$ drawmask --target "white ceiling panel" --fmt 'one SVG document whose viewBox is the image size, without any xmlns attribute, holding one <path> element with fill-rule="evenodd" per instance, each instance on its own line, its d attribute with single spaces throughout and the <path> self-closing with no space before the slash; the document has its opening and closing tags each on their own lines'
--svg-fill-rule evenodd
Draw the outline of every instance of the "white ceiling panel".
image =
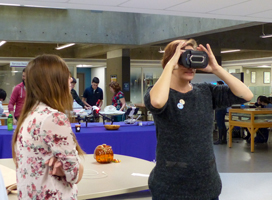
<svg viewBox="0 0 272 200">
<path fill-rule="evenodd" d="M 260 1 L 250 1 L 241 3 L 234 6 L 232 6 L 217 10 L 211 12 L 209 13 L 216 14 L 235 15 L 246 16 L 254 13 L 258 13 L 263 11 L 265 10 L 272 9 L 272 3 L 268 4 L 266 4 L 265 5 L 264 0 Z"/>
<path fill-rule="evenodd" d="M 272 0 L 0 0 L 0 3 L 13 4 L 19 4 L 22 6 L 26 5 L 41 6 L 52 8 L 78 9 L 87 10 L 111 11 L 120 12 L 144 13 L 153 14 L 173 15 L 180 16 L 184 16 L 225 19 L 240 20 L 255 21 L 272 22 Z"/>
<path fill-rule="evenodd" d="M 46 3 L 46 2 L 50 3 L 54 2 L 52 3 L 64 3 L 68 1 L 66 0 L 25 0 L 23 1 L 32 2 L 41 2 Z"/>
<path fill-rule="evenodd" d="M 160 9 L 162 10 L 171 7 L 175 6 L 188 1 L 189 0 L 173 0 L 169 1 L 163 0 L 147 0 L 149 1 L 143 0 L 129 0 L 119 6 L 124 7 L 137 8 L 150 9 Z"/>
<path fill-rule="evenodd" d="M 238 4 L 244 2 L 248 1 L 246 0 L 205 0 L 191 0 L 173 7 L 172 7 L 167 10 L 184 11 L 193 12 L 206 13 L 211 11 L 220 9 Z"/>
<path fill-rule="evenodd" d="M 257 13 L 250 15 L 252 17 L 258 17 L 272 19 L 272 9 L 268 10 Z M 272 20 L 271 21 L 272 23 Z"/>
<path fill-rule="evenodd" d="M 117 6 L 127 1 L 128 0 L 69 0 L 68 3 L 69 5 L 69 3 L 76 4 L 85 4 L 87 6 L 91 5 L 108 6 Z"/>
</svg>

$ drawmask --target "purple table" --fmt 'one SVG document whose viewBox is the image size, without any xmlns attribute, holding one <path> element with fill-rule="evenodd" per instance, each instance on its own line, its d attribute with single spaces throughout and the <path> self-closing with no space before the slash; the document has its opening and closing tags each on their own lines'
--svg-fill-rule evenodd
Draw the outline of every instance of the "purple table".
<svg viewBox="0 0 272 200">
<path fill-rule="evenodd" d="M 155 127 L 151 121 L 143 122 L 143 126 L 141 126 L 126 124 L 123 122 L 116 122 L 113 124 L 118 124 L 122 126 L 117 130 L 106 130 L 103 125 L 103 123 L 89 123 L 87 128 L 85 123 L 82 123 L 81 130 L 80 132 L 75 132 L 75 124 L 72 124 L 72 128 L 82 149 L 88 154 L 93 154 L 95 149 L 97 145 L 104 144 L 111 145 L 114 153 L 124 155 L 135 157 L 151 161 L 155 160 L 156 140 L 156 132 Z M 12 158 L 11 147 L 11 142 L 13 131 L 8 131 L 6 126 L 0 126 L 0 158 Z"/>
</svg>

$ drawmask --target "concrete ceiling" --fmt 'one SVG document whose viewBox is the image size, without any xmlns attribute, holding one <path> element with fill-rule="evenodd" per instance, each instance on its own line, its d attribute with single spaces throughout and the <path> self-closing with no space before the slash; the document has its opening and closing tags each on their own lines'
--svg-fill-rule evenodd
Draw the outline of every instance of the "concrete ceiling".
<svg viewBox="0 0 272 200">
<path fill-rule="evenodd" d="M 50 8 L 71 9 L 77 9 L 97 11 L 109 11 L 156 14 L 211 18 L 254 21 L 265 23 L 260 25 L 217 33 L 208 34 L 194 37 L 198 42 L 203 44 L 207 43 L 220 48 L 216 50 L 218 55 L 222 49 L 241 49 L 239 53 L 221 54 L 223 61 L 254 58 L 268 57 L 272 57 L 272 38 L 262 39 L 259 36 L 263 34 L 272 34 L 272 8 L 271 0 L 215 0 L 151 0 L 147 1 L 141 0 L 8 0 L 0 0 L 0 4 L 18 4 L 18 6 L 26 6 L 33 7 L 38 6 Z M 26 43 L 8 42 L 0 48 L 0 57 L 32 57 L 42 53 L 54 53 L 66 58 L 91 58 L 95 59 L 100 58 L 106 58 L 106 51 L 122 48 L 131 48 L 131 59 L 158 60 L 161 58 L 161 54 L 157 52 L 166 45 L 170 41 L 165 41 L 165 43 L 161 43 L 138 47 L 132 46 L 125 46 L 80 44 L 58 51 L 54 49 L 58 44 L 44 43 Z"/>
</svg>

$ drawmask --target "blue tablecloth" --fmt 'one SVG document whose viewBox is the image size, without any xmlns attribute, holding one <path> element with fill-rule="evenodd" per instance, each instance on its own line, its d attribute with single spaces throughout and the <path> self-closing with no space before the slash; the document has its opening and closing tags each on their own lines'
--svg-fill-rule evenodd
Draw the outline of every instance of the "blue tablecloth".
<svg viewBox="0 0 272 200">
<path fill-rule="evenodd" d="M 156 138 L 156 133 L 154 123 L 150 121 L 142 122 L 143 126 L 138 126 L 135 124 L 130 125 L 123 122 L 116 122 L 113 124 L 119 124 L 120 128 L 117 130 L 106 130 L 103 125 L 103 123 L 89 123 L 87 128 L 85 123 L 82 123 L 81 129 L 80 133 L 75 131 L 75 124 L 71 125 L 73 130 L 76 135 L 78 142 L 83 150 L 88 154 L 92 154 L 97 146 L 102 144 L 106 144 L 112 146 L 113 152 L 117 154 L 125 155 L 139 158 L 151 161 L 155 160 Z M 0 158 L 12 158 L 11 147 L 11 142 L 13 131 L 8 131 L 6 126 L 0 126 Z"/>
</svg>

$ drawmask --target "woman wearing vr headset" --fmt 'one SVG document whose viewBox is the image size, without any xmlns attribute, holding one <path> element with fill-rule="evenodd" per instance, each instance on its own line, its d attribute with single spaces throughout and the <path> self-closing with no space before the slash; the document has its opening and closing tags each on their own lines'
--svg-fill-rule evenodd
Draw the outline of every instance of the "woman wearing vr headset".
<svg viewBox="0 0 272 200">
<path fill-rule="evenodd" d="M 215 156 L 213 150 L 212 135 L 213 125 L 214 109 L 224 107 L 228 107 L 234 104 L 244 103 L 251 100 L 253 95 L 246 85 L 223 69 L 217 62 L 208 43 L 206 48 L 202 45 L 197 46 L 196 40 L 191 39 L 189 40 L 177 40 L 170 43 L 166 46 L 162 61 L 163 71 L 159 79 L 154 86 L 149 88 L 145 96 L 145 104 L 148 110 L 152 112 L 156 126 L 157 137 L 156 164 L 149 177 L 149 187 L 151 191 L 153 200 L 173 199 L 208 200 L 218 200 L 221 192 L 222 185 L 220 177 L 216 167 Z M 202 71 L 213 73 L 222 80 L 229 86 L 218 86 L 206 83 L 192 84 L 190 82 L 194 77 L 196 69 L 192 68 L 187 68 L 179 64 L 179 59 L 184 51 L 189 49 L 207 52 L 209 62 L 205 68 L 201 68 Z"/>
</svg>

